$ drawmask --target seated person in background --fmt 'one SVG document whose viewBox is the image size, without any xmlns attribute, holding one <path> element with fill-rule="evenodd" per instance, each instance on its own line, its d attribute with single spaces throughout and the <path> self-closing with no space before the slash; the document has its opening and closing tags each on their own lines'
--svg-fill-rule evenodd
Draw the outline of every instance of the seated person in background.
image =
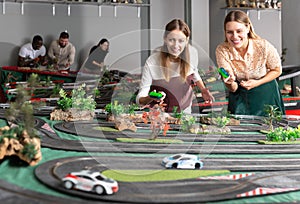
<svg viewBox="0 0 300 204">
<path fill-rule="evenodd" d="M 86 72 L 100 73 L 104 65 L 104 60 L 109 51 L 109 41 L 106 39 L 104 38 L 99 41 L 98 45 L 93 46 L 90 51 L 88 58 L 85 63 L 84 66 L 83 71 Z"/>
<path fill-rule="evenodd" d="M 43 40 L 41 36 L 39 35 L 35 35 L 33 38 L 32 43 L 28 43 L 24 45 L 20 48 L 18 60 L 18 66 L 21 67 L 37 67 L 40 65 L 44 66 L 47 64 L 46 55 L 46 49 L 44 45 L 43 44 Z"/>
<path fill-rule="evenodd" d="M 50 45 L 48 52 L 48 55 L 54 65 L 55 68 L 59 70 L 69 70 L 71 65 L 74 63 L 75 55 L 76 50 L 72 43 L 69 42 L 69 34 L 66 32 L 62 32 L 60 35 L 58 40 L 54 40 Z"/>
</svg>

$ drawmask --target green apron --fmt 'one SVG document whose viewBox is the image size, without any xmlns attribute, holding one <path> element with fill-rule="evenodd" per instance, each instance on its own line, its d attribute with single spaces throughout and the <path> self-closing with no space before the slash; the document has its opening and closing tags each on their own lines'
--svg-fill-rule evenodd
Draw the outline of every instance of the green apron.
<svg viewBox="0 0 300 204">
<path fill-rule="evenodd" d="M 264 84 L 258 87 L 252 88 L 254 89 L 247 90 L 239 85 L 239 86 L 236 92 L 229 92 L 229 96 L 228 111 L 233 114 L 240 115 L 249 115 L 266 116 L 265 105 L 275 105 L 281 110 L 283 115 L 285 115 L 284 105 L 280 91 L 276 80 L 272 81 Z"/>
</svg>

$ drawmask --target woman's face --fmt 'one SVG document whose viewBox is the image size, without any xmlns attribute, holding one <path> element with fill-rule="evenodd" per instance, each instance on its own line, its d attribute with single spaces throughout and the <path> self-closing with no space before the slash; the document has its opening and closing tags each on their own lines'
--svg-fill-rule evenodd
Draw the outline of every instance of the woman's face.
<svg viewBox="0 0 300 204">
<path fill-rule="evenodd" d="M 230 21 L 232 22 L 227 22 L 225 28 L 225 35 L 227 40 L 230 44 L 231 45 L 238 50 L 247 48 L 248 42 L 248 38 L 249 28 L 243 24 L 235 21 Z"/>
<path fill-rule="evenodd" d="M 108 51 L 109 47 L 109 43 L 107 42 L 103 42 L 105 43 L 100 44 L 101 49 L 104 51 Z"/>
<path fill-rule="evenodd" d="M 186 46 L 188 42 L 188 38 L 186 36 L 182 31 L 178 30 L 173 30 L 164 38 L 164 42 L 167 47 L 169 53 L 175 57 L 177 57 L 182 53 Z"/>
</svg>

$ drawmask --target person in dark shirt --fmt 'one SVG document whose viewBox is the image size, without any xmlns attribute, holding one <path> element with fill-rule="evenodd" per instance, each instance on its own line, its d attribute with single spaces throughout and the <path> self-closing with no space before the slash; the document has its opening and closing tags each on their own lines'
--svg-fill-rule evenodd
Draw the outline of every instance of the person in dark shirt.
<svg viewBox="0 0 300 204">
<path fill-rule="evenodd" d="M 103 68 L 104 64 L 104 60 L 109 51 L 109 42 L 107 39 L 103 38 L 104 39 L 101 39 L 97 45 L 93 46 L 90 50 L 89 55 L 84 65 L 84 72 L 89 72 L 98 73 Z"/>
</svg>

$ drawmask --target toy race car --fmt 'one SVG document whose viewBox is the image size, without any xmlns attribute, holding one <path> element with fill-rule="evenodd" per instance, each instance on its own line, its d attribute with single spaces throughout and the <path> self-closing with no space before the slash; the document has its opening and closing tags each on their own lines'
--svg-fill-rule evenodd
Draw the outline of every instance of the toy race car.
<svg viewBox="0 0 300 204">
<path fill-rule="evenodd" d="M 114 180 L 106 177 L 99 172 L 95 171 L 83 170 L 82 171 L 76 172 L 72 172 L 68 174 L 63 178 L 62 177 L 63 186 L 67 189 L 76 189 L 84 191 L 93 192 L 100 195 L 105 194 L 112 194 L 117 192 L 119 187 L 117 181 Z"/>
<path fill-rule="evenodd" d="M 167 168 L 171 168 L 186 169 L 202 169 L 203 167 L 203 163 L 197 155 L 187 154 L 176 154 L 171 156 L 165 157 L 162 161 L 162 165 Z"/>
</svg>

